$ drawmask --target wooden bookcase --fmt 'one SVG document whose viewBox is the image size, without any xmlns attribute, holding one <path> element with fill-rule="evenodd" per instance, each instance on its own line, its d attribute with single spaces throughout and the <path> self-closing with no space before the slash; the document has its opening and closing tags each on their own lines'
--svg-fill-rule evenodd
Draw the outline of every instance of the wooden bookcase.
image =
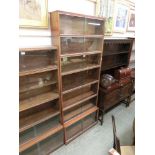
<svg viewBox="0 0 155 155">
<path fill-rule="evenodd" d="M 122 67 L 128 67 L 130 59 L 131 52 L 133 43 L 133 39 L 132 38 L 128 38 L 126 39 L 105 39 L 104 42 L 104 47 L 102 60 L 101 75 L 104 74 L 109 74 L 115 77 L 115 72 L 116 70 L 121 68 Z M 100 86 L 99 91 L 99 106 L 101 112 L 106 111 L 110 109 L 112 107 L 117 104 L 121 101 L 129 97 L 130 97 L 132 88 L 132 82 L 131 80 L 127 80 L 126 82 L 125 80 L 125 84 L 121 84 L 117 83 L 111 86 L 111 87 L 109 90 Z"/>
<path fill-rule="evenodd" d="M 64 143 L 63 125 L 62 124 L 60 97 L 60 83 L 58 79 L 59 75 L 59 70 L 57 48 L 55 47 L 41 47 L 39 48 L 23 48 L 19 50 L 19 145 L 20 143 L 19 149 L 20 155 L 45 155 L 59 147 Z"/>
<path fill-rule="evenodd" d="M 59 80 L 61 84 L 60 90 L 61 94 L 62 113 L 63 125 L 64 125 L 65 143 L 69 142 L 79 135 L 92 126 L 97 123 L 98 117 L 98 109 L 97 105 L 99 84 L 100 72 L 103 47 L 104 33 L 104 19 L 95 17 L 72 13 L 59 11 L 55 11 L 50 13 L 52 40 L 52 44 L 58 47 L 58 52 L 60 63 L 59 62 L 60 70 L 60 74 Z"/>
</svg>

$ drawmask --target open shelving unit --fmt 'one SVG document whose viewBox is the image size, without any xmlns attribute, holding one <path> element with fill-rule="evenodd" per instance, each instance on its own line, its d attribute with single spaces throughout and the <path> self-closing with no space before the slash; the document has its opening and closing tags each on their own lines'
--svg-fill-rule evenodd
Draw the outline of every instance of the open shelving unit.
<svg viewBox="0 0 155 155">
<path fill-rule="evenodd" d="M 101 75 L 104 74 L 109 74 L 113 76 L 115 79 L 115 71 L 123 67 L 128 67 L 130 61 L 130 57 L 133 43 L 133 38 L 108 38 L 104 40 L 104 47 L 102 59 Z M 130 79 L 129 82 L 124 84 L 120 84 L 116 81 L 114 85 L 110 87 L 112 87 L 114 88 L 110 90 L 110 89 L 100 86 L 99 91 L 99 106 L 100 112 L 103 111 L 107 111 L 111 108 L 117 104 L 121 101 L 127 98 L 131 94 L 132 82 Z"/>
<path fill-rule="evenodd" d="M 23 48 L 19 49 L 19 149 L 20 155 L 27 155 L 31 154 L 38 155 L 44 155 L 55 150 L 57 148 L 64 144 L 64 140 L 63 129 L 61 113 L 60 92 L 60 83 L 58 79 L 59 75 L 59 68 L 57 48 L 55 47 L 38 47 L 34 48 Z"/>
<path fill-rule="evenodd" d="M 58 54 L 59 60 L 60 74 L 59 80 L 61 84 L 60 90 L 61 94 L 62 113 L 62 117 L 64 129 L 65 141 L 66 144 L 85 131 L 89 128 L 97 123 L 98 117 L 98 109 L 97 105 L 99 84 L 103 46 L 104 36 L 104 25 L 105 19 L 101 18 L 66 12 L 60 11 L 55 11 L 50 13 L 50 23 L 51 27 L 52 41 L 53 45 L 58 47 Z"/>
</svg>

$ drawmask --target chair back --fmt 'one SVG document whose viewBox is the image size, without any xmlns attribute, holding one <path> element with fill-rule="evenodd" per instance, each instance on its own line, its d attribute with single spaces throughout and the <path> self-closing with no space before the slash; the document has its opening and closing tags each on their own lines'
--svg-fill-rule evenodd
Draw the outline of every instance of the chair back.
<svg viewBox="0 0 155 155">
<path fill-rule="evenodd" d="M 117 136 L 116 127 L 115 122 L 115 118 L 112 114 L 112 121 L 113 131 L 114 139 L 113 148 L 121 155 L 120 142 L 119 138 Z"/>
</svg>

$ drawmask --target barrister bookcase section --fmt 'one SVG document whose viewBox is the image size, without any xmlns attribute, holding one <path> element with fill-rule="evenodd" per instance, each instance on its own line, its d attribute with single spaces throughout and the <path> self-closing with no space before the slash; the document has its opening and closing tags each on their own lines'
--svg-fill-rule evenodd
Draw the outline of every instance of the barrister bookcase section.
<svg viewBox="0 0 155 155">
<path fill-rule="evenodd" d="M 69 142 L 79 135 L 92 126 L 97 123 L 98 111 L 97 103 L 98 97 L 99 80 L 101 67 L 101 61 L 103 48 L 104 30 L 104 19 L 95 17 L 72 13 L 60 11 L 50 12 L 51 26 L 51 32 L 53 40 L 52 41 L 53 45 L 58 47 L 59 51 L 60 65 L 60 69 L 61 91 L 61 97 L 63 120 L 65 136 L 65 143 Z"/>
<path fill-rule="evenodd" d="M 57 148 L 63 144 L 63 129 L 61 117 L 60 113 L 60 101 L 58 76 L 58 72 L 57 47 L 41 47 L 39 48 L 23 48 L 19 50 L 19 146 L 19 151 L 21 155 L 44 155 L 55 150 Z"/>
</svg>

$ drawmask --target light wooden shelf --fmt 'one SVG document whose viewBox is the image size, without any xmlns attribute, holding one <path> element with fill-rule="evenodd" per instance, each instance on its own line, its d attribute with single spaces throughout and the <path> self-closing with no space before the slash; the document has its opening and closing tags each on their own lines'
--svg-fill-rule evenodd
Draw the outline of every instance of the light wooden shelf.
<svg viewBox="0 0 155 155">
<path fill-rule="evenodd" d="M 65 101 L 63 104 L 64 106 L 63 111 L 69 110 L 69 109 L 73 108 L 73 107 L 78 105 L 88 100 L 97 96 L 98 95 L 93 92 L 94 91 L 89 91 L 89 92 L 84 93 L 75 97 Z"/>
<path fill-rule="evenodd" d="M 63 129 L 63 126 L 59 124 L 57 127 L 53 128 L 42 134 L 24 143 L 20 145 L 19 150 L 19 152 L 21 152 L 29 148 L 43 140 L 49 137 L 50 136 L 51 136 L 56 133 Z"/>
<path fill-rule="evenodd" d="M 31 98 L 20 101 L 19 111 L 21 112 L 28 109 L 35 107 L 47 102 L 54 100 L 59 98 L 59 97 L 58 93 L 52 92 L 48 92 L 40 95 L 34 96 L 36 97 L 31 97 Z"/>
<path fill-rule="evenodd" d="M 34 126 L 47 120 L 60 114 L 59 109 L 55 109 L 51 107 L 51 108 L 46 109 L 41 111 L 28 116 L 20 119 L 20 127 L 19 131 L 22 132 Z"/>
<path fill-rule="evenodd" d="M 38 73 L 47 72 L 48 71 L 57 70 L 57 66 L 55 65 L 49 65 L 49 66 L 41 68 L 32 69 L 24 71 L 20 71 L 19 74 L 20 78 L 22 76 L 30 75 Z"/>
<path fill-rule="evenodd" d="M 77 122 L 82 119 L 94 112 L 98 110 L 98 108 L 99 107 L 95 106 L 86 111 L 73 118 L 68 121 L 64 123 L 64 127 L 66 128 Z"/>
</svg>

